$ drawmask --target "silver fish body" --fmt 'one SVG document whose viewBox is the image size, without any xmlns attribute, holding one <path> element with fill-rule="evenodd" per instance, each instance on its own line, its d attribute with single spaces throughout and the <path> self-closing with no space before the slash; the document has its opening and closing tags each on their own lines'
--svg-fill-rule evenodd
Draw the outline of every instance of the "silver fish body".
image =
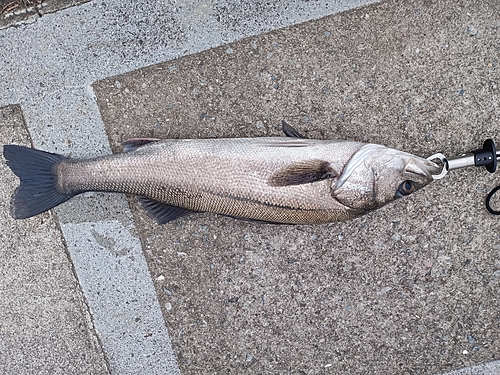
<svg viewBox="0 0 500 375">
<path fill-rule="evenodd" d="M 91 159 L 71 159 L 17 146 L 4 146 L 4 154 L 10 167 L 21 178 L 21 184 L 14 194 L 10 211 L 15 218 L 29 217 L 51 208 L 77 194 L 87 191 L 119 192 L 137 195 L 150 216 L 162 223 L 190 212 L 212 212 L 235 217 L 268 222 L 299 224 L 325 223 L 350 219 L 370 211 L 428 184 L 440 168 L 428 160 L 383 146 L 346 141 L 333 141 L 278 137 L 265 138 L 205 139 L 157 140 L 142 145 L 137 141 L 130 141 L 125 145 L 133 151 Z M 35 179 L 27 164 L 37 163 L 45 158 L 46 167 L 38 167 Z M 38 155 L 25 156 L 30 150 Z M 19 160 L 24 156 L 27 162 Z"/>
</svg>

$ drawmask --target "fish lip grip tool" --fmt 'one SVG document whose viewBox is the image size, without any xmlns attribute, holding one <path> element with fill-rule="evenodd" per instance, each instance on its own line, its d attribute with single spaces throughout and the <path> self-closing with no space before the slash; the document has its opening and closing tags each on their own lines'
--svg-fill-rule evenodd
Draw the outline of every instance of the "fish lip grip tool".
<svg viewBox="0 0 500 375">
<path fill-rule="evenodd" d="M 438 159 L 443 163 L 443 170 L 437 175 L 433 175 L 434 181 L 442 178 L 451 170 L 459 169 L 474 166 L 479 167 L 484 166 L 488 172 L 492 173 L 496 171 L 500 154 L 497 153 L 494 141 L 491 139 L 486 139 L 483 144 L 483 148 L 476 150 L 471 153 L 447 159 L 442 153 L 435 154 L 427 158 L 430 161 Z"/>
<path fill-rule="evenodd" d="M 451 170 L 459 169 L 473 166 L 480 167 L 485 167 L 488 172 L 493 173 L 496 171 L 500 157 L 500 153 L 497 153 L 494 141 L 491 138 L 484 141 L 482 149 L 477 149 L 471 153 L 447 159 L 441 152 L 426 158 L 431 161 L 438 159 L 443 164 L 443 168 L 439 174 L 432 176 L 435 181 L 442 178 Z M 496 186 L 488 195 L 486 199 L 486 206 L 489 212 L 496 215 L 500 215 L 500 211 L 492 209 L 490 205 L 490 201 L 492 197 L 500 188 L 500 186 Z"/>
</svg>

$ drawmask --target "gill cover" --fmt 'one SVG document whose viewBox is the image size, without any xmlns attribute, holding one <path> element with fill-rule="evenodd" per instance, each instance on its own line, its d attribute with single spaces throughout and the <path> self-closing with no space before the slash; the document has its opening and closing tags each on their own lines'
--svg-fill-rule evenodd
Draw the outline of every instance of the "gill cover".
<svg viewBox="0 0 500 375">
<path fill-rule="evenodd" d="M 432 174 L 437 173 L 440 169 L 438 165 L 420 157 L 383 146 L 368 143 L 355 153 L 345 167 L 340 177 L 332 185 L 332 197 L 342 204 L 360 213 L 366 212 L 380 207 L 393 200 L 412 193 L 433 181 Z"/>
</svg>

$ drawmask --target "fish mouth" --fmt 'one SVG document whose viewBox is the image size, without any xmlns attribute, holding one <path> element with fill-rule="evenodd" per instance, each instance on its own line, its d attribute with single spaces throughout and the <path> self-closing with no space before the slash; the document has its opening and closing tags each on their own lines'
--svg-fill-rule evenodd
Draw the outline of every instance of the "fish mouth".
<svg viewBox="0 0 500 375">
<path fill-rule="evenodd" d="M 435 179 L 434 177 L 440 174 L 446 166 L 441 166 L 429 160 L 425 159 L 430 165 L 427 170 L 433 180 Z"/>
<path fill-rule="evenodd" d="M 429 183 L 435 180 L 434 176 L 438 175 L 442 172 L 443 167 L 432 161 L 418 157 L 416 157 L 407 163 L 405 167 L 405 174 L 416 174 L 414 175 L 425 177 L 428 183 Z"/>
</svg>

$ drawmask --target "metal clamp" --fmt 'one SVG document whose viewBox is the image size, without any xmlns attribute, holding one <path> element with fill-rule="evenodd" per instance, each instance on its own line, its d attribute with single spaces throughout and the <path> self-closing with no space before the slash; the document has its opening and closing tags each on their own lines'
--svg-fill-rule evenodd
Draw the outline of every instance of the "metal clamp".
<svg viewBox="0 0 500 375">
<path fill-rule="evenodd" d="M 436 159 L 440 160 L 443 165 L 443 167 L 441 171 L 438 175 L 432 175 L 432 176 L 434 180 L 438 180 L 444 177 L 448 172 L 448 163 L 446 157 L 441 153 L 437 153 L 427 158 L 427 160 L 432 161 L 436 160 Z"/>
<path fill-rule="evenodd" d="M 442 178 L 451 170 L 474 166 L 480 167 L 483 166 L 491 173 L 496 171 L 498 163 L 498 159 L 500 159 L 500 154 L 497 154 L 495 145 L 492 139 L 487 139 L 483 144 L 483 148 L 474 151 L 470 154 L 465 154 L 458 157 L 447 159 L 443 154 L 439 153 L 433 155 L 427 158 L 430 161 L 438 159 L 443 165 L 442 171 L 437 175 L 433 175 L 434 181 Z"/>
</svg>

